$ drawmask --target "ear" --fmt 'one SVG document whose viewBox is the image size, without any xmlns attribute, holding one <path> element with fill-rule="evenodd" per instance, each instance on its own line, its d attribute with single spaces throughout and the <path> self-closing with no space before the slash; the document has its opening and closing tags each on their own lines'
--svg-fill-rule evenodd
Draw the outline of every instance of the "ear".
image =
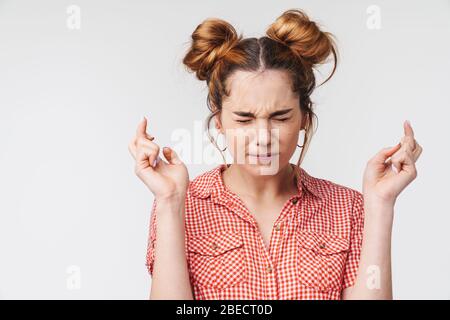
<svg viewBox="0 0 450 320">
<path fill-rule="evenodd" d="M 219 117 L 220 117 L 220 113 L 215 116 L 214 117 L 215 128 L 221 133 L 223 134 L 223 130 Z"/>
<path fill-rule="evenodd" d="M 308 123 L 309 114 L 307 113 L 302 113 L 302 118 L 301 125 L 300 129 L 302 130 L 306 129 L 306 127 Z"/>
</svg>

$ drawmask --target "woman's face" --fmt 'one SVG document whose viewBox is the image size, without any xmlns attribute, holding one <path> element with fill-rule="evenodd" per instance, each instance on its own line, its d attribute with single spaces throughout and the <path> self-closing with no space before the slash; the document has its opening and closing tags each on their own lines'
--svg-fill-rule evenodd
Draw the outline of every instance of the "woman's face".
<svg viewBox="0 0 450 320">
<path fill-rule="evenodd" d="M 245 166 L 246 169 L 255 174 L 275 174 L 283 167 L 288 164 L 290 159 L 295 151 L 301 126 L 303 120 L 299 105 L 298 95 L 292 91 L 291 79 L 286 71 L 274 70 L 269 69 L 262 72 L 236 71 L 227 79 L 227 88 L 230 93 L 230 97 L 224 97 L 219 122 L 216 117 L 216 126 L 225 136 L 228 149 L 233 157 L 233 162 Z"/>
</svg>

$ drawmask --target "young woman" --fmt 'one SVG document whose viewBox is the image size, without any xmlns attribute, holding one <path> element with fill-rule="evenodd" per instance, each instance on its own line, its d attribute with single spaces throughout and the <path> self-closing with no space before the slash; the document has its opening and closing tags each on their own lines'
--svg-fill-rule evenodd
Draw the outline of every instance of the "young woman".
<svg viewBox="0 0 450 320">
<path fill-rule="evenodd" d="M 308 174 L 300 165 L 312 135 L 314 114 L 310 96 L 316 84 L 313 69 L 331 55 L 334 61 L 333 75 L 336 65 L 336 49 L 330 33 L 324 32 L 300 10 L 287 10 L 269 27 L 264 37 L 243 39 L 228 22 L 218 19 L 207 19 L 196 28 L 192 35 L 192 45 L 182 62 L 208 85 L 208 106 L 211 112 L 207 124 L 214 119 L 215 127 L 225 136 L 226 146 L 219 147 L 220 152 L 228 149 L 233 158 L 233 164 L 221 164 L 190 181 L 186 166 L 169 146 L 162 149 L 165 160 L 158 157 L 160 149 L 154 136 L 147 133 L 147 118 L 141 121 L 129 149 L 136 161 L 135 172 L 154 195 L 147 255 L 148 270 L 152 278 L 150 299 L 392 299 L 390 247 L 394 208 L 397 195 L 417 176 L 415 163 L 423 150 L 415 139 L 410 122 L 404 122 L 404 136 L 399 144 L 379 151 L 367 164 L 363 179 L 363 193 Z M 303 148 L 297 165 L 289 162 L 297 147 Z M 301 130 L 305 131 L 303 143 L 299 145 L 298 138 Z M 273 172 L 263 174 L 269 167 Z"/>
</svg>

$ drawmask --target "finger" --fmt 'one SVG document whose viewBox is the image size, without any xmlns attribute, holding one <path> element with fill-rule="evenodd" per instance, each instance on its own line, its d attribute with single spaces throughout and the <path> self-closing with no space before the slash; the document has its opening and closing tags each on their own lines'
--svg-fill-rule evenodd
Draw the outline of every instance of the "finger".
<svg viewBox="0 0 450 320">
<path fill-rule="evenodd" d="M 423 149 L 422 148 L 420 145 L 417 145 L 416 149 L 413 152 L 413 156 L 414 162 L 416 162 L 418 158 L 419 158 L 421 154 Z"/>
<path fill-rule="evenodd" d="M 136 150 L 136 163 L 135 168 L 137 173 L 140 170 L 150 167 L 149 159 L 150 153 L 149 151 L 141 148 Z"/>
<path fill-rule="evenodd" d="M 399 150 L 391 157 L 392 169 L 397 173 L 401 171 L 403 164 L 408 164 L 406 163 L 412 162 L 412 159 L 409 161 L 406 160 L 409 151 L 410 154 L 410 151 L 404 147 L 403 147 Z"/>
<path fill-rule="evenodd" d="M 410 123 L 407 119 L 404 123 L 404 130 L 405 136 L 412 137 L 410 138 L 414 139 L 414 132 Z"/>
<path fill-rule="evenodd" d="M 145 137 L 151 141 L 152 141 L 156 138 L 146 132 L 147 130 L 147 120 L 145 116 L 144 116 L 138 126 L 136 136 L 141 137 L 145 136 Z"/>
<path fill-rule="evenodd" d="M 136 151 L 136 166 L 139 168 L 155 167 L 151 164 L 153 164 L 158 156 L 159 152 L 159 147 L 157 148 L 143 147 L 138 147 Z"/>
<path fill-rule="evenodd" d="M 414 163 L 414 159 L 412 150 L 406 149 L 405 150 L 401 157 L 404 164 L 411 165 L 415 164 Z"/>
<path fill-rule="evenodd" d="M 416 141 L 412 138 L 409 136 L 405 136 L 401 139 L 401 143 L 400 141 L 402 148 L 404 148 L 409 149 L 411 152 L 415 150 L 416 146 Z"/>
<path fill-rule="evenodd" d="M 161 165 L 162 164 L 166 164 L 166 162 L 161 159 L 162 158 L 158 155 L 153 162 L 153 167 L 156 168 L 156 167 Z"/>
<path fill-rule="evenodd" d="M 404 165 L 409 166 L 413 166 L 415 161 L 414 162 L 414 157 L 412 152 L 411 151 L 407 149 L 403 149 L 402 151 L 394 155 L 391 159 L 392 164 L 394 168 L 398 170 L 398 172 L 401 171 L 401 170 Z"/>
<path fill-rule="evenodd" d="M 402 163 L 400 159 L 401 158 L 391 158 L 389 161 L 389 163 L 391 167 L 392 170 L 396 173 L 400 172 L 402 167 Z"/>
<path fill-rule="evenodd" d="M 137 148 L 140 149 L 144 149 L 149 155 L 148 160 L 151 166 L 154 167 L 156 166 L 156 161 L 159 154 L 160 147 L 155 143 L 144 138 L 139 138 L 137 144 Z"/>
<path fill-rule="evenodd" d="M 142 141 L 140 140 L 147 141 L 152 141 L 156 138 L 151 136 L 148 134 L 147 133 L 145 138 L 143 138 L 140 136 L 135 136 L 130 144 L 132 144 L 136 147 L 138 143 L 138 141 Z"/>
<path fill-rule="evenodd" d="M 389 168 L 396 173 L 397 173 L 401 170 L 397 168 L 399 167 L 401 168 L 398 164 L 394 165 L 392 158 L 391 158 L 387 160 L 385 164 L 387 169 L 388 168 Z"/>
<path fill-rule="evenodd" d="M 146 137 L 136 137 L 136 145 L 137 147 L 142 146 L 147 146 L 153 148 L 159 148 L 158 144 L 152 141 Z"/>
<path fill-rule="evenodd" d="M 146 117 L 142 117 L 144 118 L 139 122 L 136 132 L 136 136 L 139 137 L 146 137 L 147 120 Z"/>
<path fill-rule="evenodd" d="M 401 145 L 400 143 L 397 144 L 391 147 L 388 147 L 384 148 L 377 153 L 372 159 L 374 161 L 378 163 L 383 163 L 396 152 L 400 149 Z"/>
<path fill-rule="evenodd" d="M 392 162 L 392 158 L 388 158 L 390 159 L 386 160 L 385 164 L 385 168 L 390 168 L 395 172 L 397 173 L 397 169 L 393 166 Z"/>
<path fill-rule="evenodd" d="M 401 171 L 402 167 L 402 160 L 400 156 L 395 156 L 397 157 L 392 157 L 390 160 L 391 168 L 395 173 L 399 173 Z"/>
<path fill-rule="evenodd" d="M 151 149 L 155 148 L 159 148 L 157 144 L 153 143 L 148 143 L 151 142 L 151 141 L 140 138 L 135 137 L 129 144 L 128 147 L 130 153 L 136 161 L 137 155 L 137 150 L 139 147 L 143 148 Z"/>
<path fill-rule="evenodd" d="M 163 153 L 165 157 L 170 164 L 182 164 L 182 162 L 176 152 L 172 149 L 168 147 L 164 147 L 163 149 Z"/>
</svg>

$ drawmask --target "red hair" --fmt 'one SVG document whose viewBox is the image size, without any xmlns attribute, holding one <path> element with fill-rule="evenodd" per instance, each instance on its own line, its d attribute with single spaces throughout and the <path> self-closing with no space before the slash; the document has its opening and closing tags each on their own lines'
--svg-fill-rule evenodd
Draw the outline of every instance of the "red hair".
<svg viewBox="0 0 450 320">
<path fill-rule="evenodd" d="M 266 35 L 259 38 L 244 38 L 238 34 L 232 25 L 222 19 L 208 18 L 198 25 L 192 34 L 191 46 L 183 59 L 183 63 L 190 71 L 194 72 L 199 80 L 206 80 L 208 87 L 207 105 L 211 112 L 206 121 L 206 128 L 211 141 L 218 147 L 209 134 L 210 121 L 221 112 L 223 97 L 231 94 L 227 91 L 226 82 L 227 78 L 236 70 L 259 71 L 266 69 L 286 70 L 292 79 L 293 91 L 298 93 L 300 109 L 306 117 L 306 132 L 304 144 L 298 163 L 300 165 L 313 134 L 314 125 L 313 120 L 316 116 L 312 109 L 313 105 L 310 96 L 317 85 L 313 69 L 318 65 L 324 63 L 329 56 L 333 57 L 333 68 L 331 73 L 322 84 L 328 81 L 334 74 L 337 64 L 337 50 L 332 34 L 323 31 L 300 10 L 293 9 L 286 11 L 271 24 L 266 31 Z"/>
</svg>

